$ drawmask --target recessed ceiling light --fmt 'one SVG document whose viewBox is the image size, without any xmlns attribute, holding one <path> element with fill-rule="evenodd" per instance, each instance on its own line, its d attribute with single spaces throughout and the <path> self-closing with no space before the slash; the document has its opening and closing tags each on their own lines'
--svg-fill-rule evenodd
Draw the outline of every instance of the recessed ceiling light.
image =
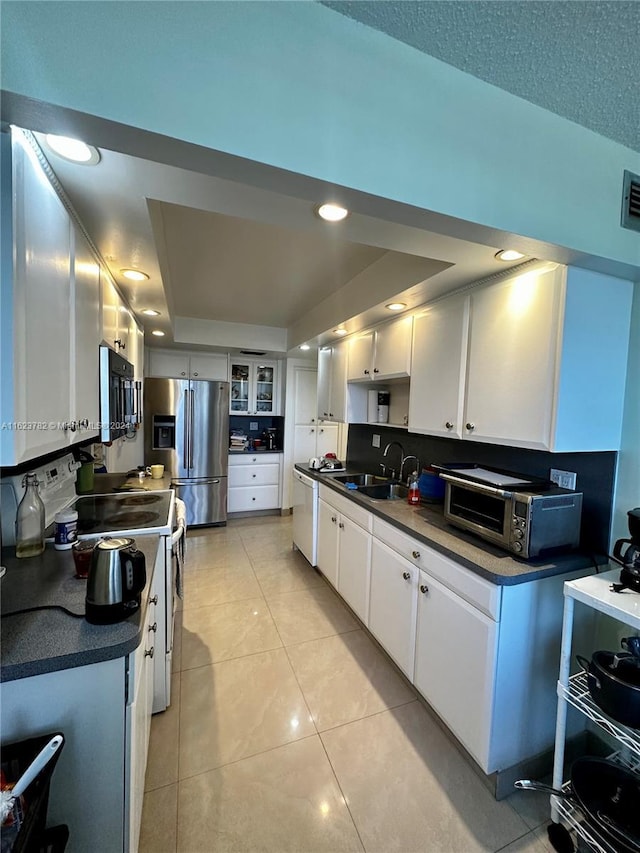
<svg viewBox="0 0 640 853">
<path fill-rule="evenodd" d="M 305 343 L 305 344 L 300 345 L 300 350 L 306 351 L 310 349 L 310 345 Z"/>
<path fill-rule="evenodd" d="M 141 313 L 147 316 L 160 316 L 160 312 L 156 310 L 152 309 L 144 309 Z"/>
<path fill-rule="evenodd" d="M 331 203 L 325 203 L 316 207 L 315 210 L 316 214 L 323 220 L 331 222 L 338 222 L 344 220 L 349 215 L 349 211 L 345 208 L 339 205 Z"/>
<path fill-rule="evenodd" d="M 149 275 L 139 270 L 133 269 L 120 269 L 122 276 L 130 280 L 137 281 L 143 281 L 149 279 Z"/>
<path fill-rule="evenodd" d="M 48 146 L 55 154 L 69 161 L 85 165 L 97 165 L 100 161 L 100 154 L 96 148 L 81 141 L 69 137 L 47 134 L 45 138 Z"/>
<path fill-rule="evenodd" d="M 406 308 L 406 303 L 400 302 L 394 302 L 386 304 L 386 309 L 393 311 L 399 311 Z"/>
<path fill-rule="evenodd" d="M 163 331 L 159 330 L 153 330 L 151 334 L 158 337 L 162 337 L 166 334 Z"/>
<path fill-rule="evenodd" d="M 495 258 L 501 261 L 511 261 L 520 259 L 526 256 L 525 255 L 515 250 L 500 250 L 495 254 Z"/>
<path fill-rule="evenodd" d="M 346 329 L 342 327 L 333 330 L 334 334 L 341 336 L 343 336 L 347 334 L 348 333 Z"/>
</svg>

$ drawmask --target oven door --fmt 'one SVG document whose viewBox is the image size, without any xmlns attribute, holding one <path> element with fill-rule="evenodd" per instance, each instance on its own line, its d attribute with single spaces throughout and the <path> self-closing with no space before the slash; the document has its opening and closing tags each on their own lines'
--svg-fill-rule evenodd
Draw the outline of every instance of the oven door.
<svg viewBox="0 0 640 853">
<path fill-rule="evenodd" d="M 448 475 L 441 475 L 446 482 L 444 513 L 445 519 L 456 526 L 469 530 L 502 547 L 509 548 L 512 517 L 512 492 L 468 481 Z"/>
</svg>

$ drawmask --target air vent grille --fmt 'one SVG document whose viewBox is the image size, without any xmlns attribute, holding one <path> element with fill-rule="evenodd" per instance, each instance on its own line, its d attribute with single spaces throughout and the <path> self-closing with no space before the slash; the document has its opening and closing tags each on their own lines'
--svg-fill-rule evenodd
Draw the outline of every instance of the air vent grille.
<svg viewBox="0 0 640 853">
<path fill-rule="evenodd" d="M 266 355 L 266 351 L 265 351 L 240 350 L 241 354 L 249 356 L 262 356 Z"/>
<path fill-rule="evenodd" d="M 634 174 L 625 169 L 624 175 L 621 225 L 626 228 L 638 231 L 640 231 L 640 175 Z"/>
</svg>

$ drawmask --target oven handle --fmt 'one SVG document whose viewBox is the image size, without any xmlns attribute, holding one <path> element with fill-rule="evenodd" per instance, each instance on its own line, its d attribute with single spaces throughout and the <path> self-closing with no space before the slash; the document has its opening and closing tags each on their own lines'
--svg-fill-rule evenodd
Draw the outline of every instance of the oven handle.
<svg viewBox="0 0 640 853">
<path fill-rule="evenodd" d="M 483 493 L 507 499 L 514 497 L 512 492 L 472 481 L 462 478 L 456 477 L 449 474 L 440 473 L 440 477 L 444 480 L 463 487 Z"/>
</svg>

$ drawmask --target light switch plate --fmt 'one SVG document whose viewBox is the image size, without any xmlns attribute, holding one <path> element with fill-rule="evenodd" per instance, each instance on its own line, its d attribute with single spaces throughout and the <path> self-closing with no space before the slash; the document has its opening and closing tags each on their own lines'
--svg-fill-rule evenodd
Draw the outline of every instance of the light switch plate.
<svg viewBox="0 0 640 853">
<path fill-rule="evenodd" d="M 375 448 L 380 448 L 380 435 L 378 434 L 373 434 L 372 439 L 372 446 Z"/>
<path fill-rule="evenodd" d="M 577 476 L 575 472 L 570 472 L 552 468 L 550 471 L 550 480 L 562 488 L 572 490 L 576 489 Z"/>
<path fill-rule="evenodd" d="M 257 431 L 258 427 L 258 422 L 250 422 L 250 423 L 249 427 L 250 431 Z"/>
</svg>

